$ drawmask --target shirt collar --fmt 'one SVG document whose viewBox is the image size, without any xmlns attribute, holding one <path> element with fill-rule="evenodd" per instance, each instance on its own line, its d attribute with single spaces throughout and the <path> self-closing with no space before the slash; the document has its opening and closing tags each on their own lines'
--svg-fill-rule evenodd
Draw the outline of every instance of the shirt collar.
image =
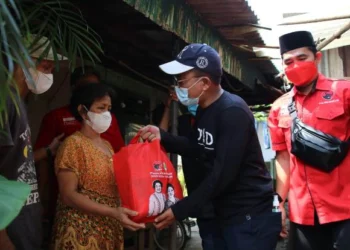
<svg viewBox="0 0 350 250">
<path fill-rule="evenodd" d="M 316 89 L 319 90 L 330 91 L 331 89 L 331 82 L 323 75 L 319 73 L 318 80 L 316 85 Z"/>
<path fill-rule="evenodd" d="M 318 78 L 317 80 L 315 89 L 318 90 L 328 91 L 331 90 L 331 85 L 326 77 L 320 73 L 318 74 Z M 294 96 L 296 95 L 298 91 L 297 90 L 295 86 L 294 86 L 291 92 L 291 95 Z"/>
</svg>

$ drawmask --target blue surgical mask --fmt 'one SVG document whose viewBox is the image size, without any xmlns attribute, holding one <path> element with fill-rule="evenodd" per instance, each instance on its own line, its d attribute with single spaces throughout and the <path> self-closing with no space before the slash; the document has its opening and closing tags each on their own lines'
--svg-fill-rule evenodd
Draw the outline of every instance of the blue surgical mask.
<svg viewBox="0 0 350 250">
<path fill-rule="evenodd" d="M 183 105 L 187 106 L 198 105 L 200 96 L 204 93 L 202 92 L 199 97 L 195 98 L 190 98 L 188 95 L 188 90 L 190 89 L 198 83 L 202 78 L 198 79 L 191 87 L 187 88 L 181 88 L 176 86 L 175 89 L 175 91 L 177 95 L 178 99 Z"/>
<path fill-rule="evenodd" d="M 194 116 L 196 116 L 197 108 L 198 108 L 198 104 L 194 104 L 196 105 L 192 105 L 188 106 L 188 111 Z"/>
</svg>

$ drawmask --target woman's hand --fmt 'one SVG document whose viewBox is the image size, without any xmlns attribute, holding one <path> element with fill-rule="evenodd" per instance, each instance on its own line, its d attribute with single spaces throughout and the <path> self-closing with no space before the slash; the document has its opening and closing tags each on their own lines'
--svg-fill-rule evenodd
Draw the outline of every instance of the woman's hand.
<svg viewBox="0 0 350 250">
<path fill-rule="evenodd" d="M 64 133 L 60 134 L 59 136 L 55 137 L 51 143 L 48 147 L 50 150 L 53 156 L 55 156 L 59 147 L 60 146 L 62 142 L 62 138 L 64 137 Z"/>
<path fill-rule="evenodd" d="M 122 207 L 117 207 L 119 208 L 113 209 L 113 212 L 112 217 L 118 220 L 122 225 L 124 227 L 132 231 L 136 231 L 140 229 L 144 229 L 145 228 L 145 224 L 143 223 L 136 223 L 131 220 L 130 220 L 129 216 L 136 216 L 138 213 L 129 209 Z"/>
</svg>

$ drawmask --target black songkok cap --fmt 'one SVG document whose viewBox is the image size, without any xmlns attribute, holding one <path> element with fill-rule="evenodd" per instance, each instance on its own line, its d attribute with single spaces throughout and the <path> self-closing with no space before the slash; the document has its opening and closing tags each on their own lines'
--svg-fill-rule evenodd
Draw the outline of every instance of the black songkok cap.
<svg viewBox="0 0 350 250">
<path fill-rule="evenodd" d="M 283 35 L 279 38 L 280 50 L 282 56 L 285 52 L 304 47 L 312 47 L 316 48 L 316 46 L 315 42 L 311 33 L 307 31 L 298 31 L 294 32 Z"/>
</svg>

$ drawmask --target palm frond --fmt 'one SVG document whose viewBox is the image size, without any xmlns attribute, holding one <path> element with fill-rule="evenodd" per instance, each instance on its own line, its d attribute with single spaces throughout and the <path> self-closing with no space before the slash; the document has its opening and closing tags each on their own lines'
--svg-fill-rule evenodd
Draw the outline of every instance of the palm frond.
<svg viewBox="0 0 350 250">
<path fill-rule="evenodd" d="M 34 82 L 27 68 L 36 66 L 29 54 L 42 46 L 46 46 L 42 54 L 39 59 L 44 58 L 52 47 L 57 71 L 59 69 L 59 59 L 58 54 L 62 54 L 68 58 L 71 71 L 76 67 L 77 57 L 83 62 L 85 58 L 89 59 L 92 63 L 100 62 L 99 55 L 103 53 L 101 45 L 102 41 L 98 34 L 89 27 L 80 10 L 73 4 L 67 1 L 54 0 L 46 1 L 32 0 L 28 1 L 12 0 L 0 0 L 0 50 L 1 54 L 0 59 L 0 130 L 3 126 L 6 118 L 6 102 L 9 97 L 16 105 L 16 97 L 13 93 L 13 90 L 18 91 L 13 79 L 13 75 L 15 68 L 15 64 L 19 65 L 23 70 L 26 77 L 32 82 Z M 38 43 L 43 36 L 48 38 L 47 43 L 43 44 Z M 33 36 L 34 33 L 36 38 L 30 40 Z"/>
<path fill-rule="evenodd" d="M 23 18 L 21 14 L 22 13 L 20 7 L 15 1 L 0 0 L 0 31 L 1 35 L 0 48 L 1 52 L 0 61 L 0 128 L 2 128 L 7 118 L 6 102 L 10 96 L 11 101 L 15 103 L 16 108 L 18 109 L 15 96 L 12 93 L 13 90 L 18 91 L 16 85 L 13 80 L 14 67 L 15 63 L 22 66 L 26 64 L 30 66 L 34 66 L 34 63 L 30 56 L 28 51 L 23 44 L 23 32 L 27 31 L 22 29 L 20 23 L 23 22 Z M 26 66 L 22 69 L 26 75 L 30 75 Z"/>
<path fill-rule="evenodd" d="M 29 25 L 31 33 L 40 37 L 45 36 L 49 38 L 53 50 L 65 54 L 65 56 L 69 58 L 70 63 L 69 65 L 72 70 L 76 67 L 76 56 L 87 58 L 93 63 L 100 62 L 99 55 L 103 53 L 101 45 L 101 39 L 96 32 L 90 28 L 79 9 L 71 3 L 67 1 L 60 1 L 54 0 L 52 1 L 33 1 L 30 3 L 23 6 L 24 12 L 28 19 L 27 21 Z M 32 48 L 35 46 L 35 42 L 29 46 Z M 58 58 L 56 58 L 56 64 L 58 67 Z"/>
</svg>

